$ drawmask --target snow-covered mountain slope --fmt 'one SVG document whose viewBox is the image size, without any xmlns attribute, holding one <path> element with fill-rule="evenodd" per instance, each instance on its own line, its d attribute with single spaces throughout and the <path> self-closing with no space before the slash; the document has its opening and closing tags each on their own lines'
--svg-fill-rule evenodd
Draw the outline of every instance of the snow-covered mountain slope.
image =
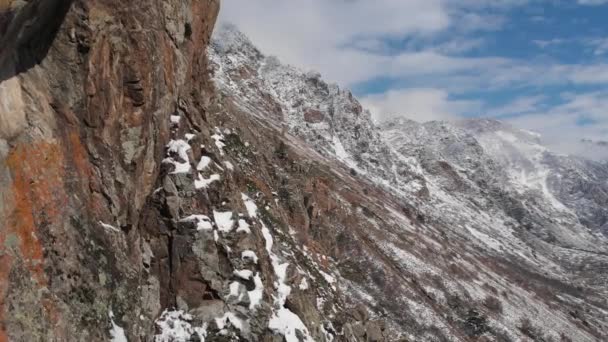
<svg viewBox="0 0 608 342">
<path fill-rule="evenodd" d="M 576 166 L 555 159 L 566 158 L 548 153 L 533 134 L 516 130 L 495 121 L 472 121 L 454 124 L 439 122 L 421 124 L 401 119 L 375 126 L 370 115 L 349 92 L 324 82 L 319 75 L 281 64 L 276 58 L 264 56 L 246 37 L 233 27 L 227 26 L 217 31 L 208 51 L 214 79 L 227 113 L 242 113 L 255 123 L 275 132 L 284 145 L 280 152 L 324 172 L 323 182 L 314 181 L 312 195 L 303 201 L 309 212 L 305 230 L 313 236 L 307 243 L 320 244 L 328 257 L 323 271 L 330 274 L 331 284 L 342 294 L 344 308 L 357 307 L 386 323 L 385 340 L 444 341 L 493 340 L 497 341 L 546 340 L 600 341 L 606 339 L 608 306 L 607 295 L 608 250 L 605 237 L 583 219 L 582 212 L 589 209 L 582 201 L 594 201 L 600 209 L 603 197 L 583 190 L 574 199 L 582 207 L 578 209 L 566 197 L 574 196 L 565 184 L 572 184 L 582 164 L 590 179 L 600 183 L 605 174 L 601 165 L 582 161 Z M 288 254 L 302 252 L 297 243 L 282 252 Z M 345 339 L 345 331 L 337 328 L 335 338 L 353 341 L 360 339 Z M 588 214 L 595 218 L 601 216 L 601 211 Z M 563 183 L 556 184 L 559 172 Z"/>
<path fill-rule="evenodd" d="M 483 233 L 500 240 L 503 247 L 512 246 L 502 253 L 522 256 L 530 252 L 534 257 L 521 260 L 541 269 L 545 262 L 567 265 L 568 269 L 577 269 L 576 262 L 569 264 L 571 251 L 586 251 L 596 256 L 606 255 L 606 239 L 596 230 L 584 225 L 574 209 L 560 201 L 550 188 L 550 179 L 559 177 L 544 160 L 553 155 L 540 145 L 537 136 L 513 128 L 497 121 L 481 120 L 469 120 L 454 124 L 435 122 L 420 124 L 404 119 L 398 119 L 383 124 L 382 129 L 385 140 L 403 154 L 420 160 L 430 190 L 430 202 L 435 207 L 442 207 L 442 212 L 434 214 L 445 223 L 462 221 L 475 216 L 475 211 L 488 215 L 493 220 L 484 220 L 482 216 L 477 216 L 473 221 L 482 226 Z M 541 255 L 547 256 L 547 261 L 536 257 Z M 492 127 L 495 134 L 488 133 L 488 127 Z M 508 229 L 500 228 L 503 223 Z M 593 278 L 593 273 L 586 276 Z"/>
<path fill-rule="evenodd" d="M 322 80 L 319 74 L 314 72 L 303 72 L 292 66 L 281 64 L 275 57 L 263 55 L 249 40 L 233 26 L 227 25 L 218 29 L 209 52 L 211 63 L 216 67 L 215 80 L 217 85 L 241 107 L 303 140 L 323 155 L 338 159 L 358 173 L 364 174 L 377 182 L 410 191 L 417 191 L 423 188 L 423 181 L 416 172 L 417 165 L 414 160 L 403 160 L 382 142 L 379 132 L 373 124 L 370 113 L 364 109 L 349 91 L 343 90 L 334 84 L 329 84 Z"/>
<path fill-rule="evenodd" d="M 608 165 L 587 159 L 553 153 L 542 145 L 540 136 L 535 133 L 519 130 L 501 122 L 492 120 L 465 120 L 457 124 L 475 137 L 483 147 L 487 154 L 491 156 L 508 172 L 511 183 L 520 194 L 529 191 L 540 192 L 545 200 L 560 212 L 570 212 L 576 215 L 580 223 L 592 229 L 608 235 Z"/>
</svg>

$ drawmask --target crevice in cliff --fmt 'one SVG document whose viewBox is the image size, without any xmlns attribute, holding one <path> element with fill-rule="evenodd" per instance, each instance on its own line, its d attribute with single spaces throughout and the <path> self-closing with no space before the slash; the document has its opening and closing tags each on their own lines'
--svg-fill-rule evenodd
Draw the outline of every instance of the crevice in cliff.
<svg viewBox="0 0 608 342">
<path fill-rule="evenodd" d="M 5 34 L 0 37 L 0 82 L 24 72 L 41 63 L 48 53 L 74 0 L 56 0 L 54 1 L 31 1 L 12 15 L 4 14 L 4 20 L 7 21 Z"/>
<path fill-rule="evenodd" d="M 176 295 L 174 281 L 175 266 L 174 247 L 174 239 L 173 234 L 169 234 L 167 241 L 168 250 L 169 278 L 170 279 L 168 292 L 169 294 L 169 307 L 176 307 Z"/>
</svg>

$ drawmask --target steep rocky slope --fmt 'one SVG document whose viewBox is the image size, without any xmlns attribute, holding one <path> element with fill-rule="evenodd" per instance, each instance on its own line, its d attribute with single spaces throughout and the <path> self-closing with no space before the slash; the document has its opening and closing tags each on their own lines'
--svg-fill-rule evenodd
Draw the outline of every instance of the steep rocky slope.
<svg viewBox="0 0 608 342">
<path fill-rule="evenodd" d="M 223 95 L 252 116 L 279 130 L 297 145 L 308 145 L 325 157 L 341 161 L 344 175 L 339 184 L 351 178 L 364 185 L 363 210 L 379 231 L 365 228 L 362 236 L 374 243 L 375 267 L 358 269 L 377 269 L 381 277 L 353 277 L 351 263 L 366 263 L 359 253 L 335 264 L 343 291 L 374 310 L 381 308 L 392 337 L 406 336 L 414 340 L 455 340 L 485 338 L 492 340 L 547 339 L 602 340 L 606 314 L 606 239 L 583 220 L 549 188 L 551 183 L 543 169 L 531 169 L 526 175 L 536 182 L 523 182 L 513 176 L 522 163 L 510 163 L 501 146 L 492 150 L 491 142 L 506 144 L 505 137 L 482 127 L 497 125 L 510 134 L 522 135 L 515 152 L 530 156 L 528 149 L 542 148 L 531 135 L 493 121 L 473 121 L 457 124 L 434 122 L 423 125 L 405 120 L 396 120 L 375 128 L 369 115 L 349 93 L 322 81 L 318 74 L 301 72 L 259 52 L 248 39 L 230 25 L 217 32 L 210 49 L 214 80 Z M 388 295 L 383 290 L 384 279 L 404 279 Z M 348 229 L 355 230 L 366 222 L 359 221 Z M 535 167 L 545 166 L 545 161 L 536 160 Z M 484 140 L 483 131 L 494 138 Z M 600 181 L 604 175 L 600 172 L 596 176 Z"/>
<path fill-rule="evenodd" d="M 548 211 L 543 191 L 519 192 L 509 186 L 509 175 L 486 152 L 482 143 L 461 129 L 436 122 L 430 134 L 414 123 L 396 123 L 380 131 L 350 93 L 263 55 L 234 28 L 219 31 L 211 47 L 204 53 L 220 3 L 212 0 L 146 0 L 130 3 L 112 0 L 78 1 L 42 1 L 0 2 L 0 83 L 0 328 L 0 341 L 405 341 L 508 341 L 529 340 L 600 341 L 606 339 L 606 250 L 604 238 L 576 222 L 576 215 L 559 209 Z M 430 139 L 436 131 L 444 135 L 446 140 Z M 456 150 L 446 141 L 457 138 Z M 466 162 L 465 153 L 479 160 Z"/>
<path fill-rule="evenodd" d="M 607 234 L 608 211 L 608 164 L 581 158 L 553 153 L 543 146 L 539 135 L 529 132 L 517 130 L 501 122 L 490 120 L 467 120 L 457 124 L 476 138 L 487 153 L 493 157 L 509 174 L 509 179 L 512 184 L 520 193 L 530 190 L 536 190 L 541 191 L 545 198 L 557 209 L 569 209 L 575 214 L 582 224 L 594 230 Z"/>
</svg>

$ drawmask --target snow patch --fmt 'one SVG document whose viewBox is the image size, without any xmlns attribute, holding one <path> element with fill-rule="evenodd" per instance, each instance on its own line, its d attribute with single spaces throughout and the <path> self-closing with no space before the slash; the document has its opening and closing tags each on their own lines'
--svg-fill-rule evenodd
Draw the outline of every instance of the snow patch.
<svg viewBox="0 0 608 342">
<path fill-rule="evenodd" d="M 238 224 L 237 232 L 244 232 L 248 234 L 252 233 L 251 232 L 249 224 L 244 220 L 243 219 L 239 219 Z"/>
<path fill-rule="evenodd" d="M 177 125 L 179 124 L 181 120 L 181 116 L 177 115 L 171 115 L 170 118 L 170 122 L 175 125 Z"/>
<path fill-rule="evenodd" d="M 242 199 L 247 210 L 248 214 L 250 218 L 256 218 L 257 216 L 257 206 L 253 200 L 246 195 L 247 194 L 242 193 Z"/>
<path fill-rule="evenodd" d="M 222 156 L 225 154 L 223 148 L 226 146 L 223 140 L 224 138 L 223 134 L 220 133 L 218 128 L 215 130 L 219 133 L 217 133 L 211 136 L 211 137 L 215 142 L 215 144 L 219 151 Z"/>
<path fill-rule="evenodd" d="M 333 284 L 336 281 L 334 277 L 325 272 L 321 270 L 319 270 L 319 271 L 324 278 L 329 284 Z"/>
<path fill-rule="evenodd" d="M 212 161 L 210 157 L 206 156 L 202 156 L 197 166 L 197 170 L 200 171 L 202 171 L 209 167 L 209 166 L 211 162 Z"/>
<path fill-rule="evenodd" d="M 105 223 L 101 221 L 99 221 L 99 224 L 105 229 L 110 230 L 116 232 L 121 232 L 121 230 L 111 225 Z"/>
<path fill-rule="evenodd" d="M 234 223 L 233 218 L 232 220 L 233 213 L 229 211 L 230 212 L 220 212 L 214 211 L 213 213 L 215 222 L 218 228 L 221 232 L 227 233 L 231 231 L 233 229 Z"/>
<path fill-rule="evenodd" d="M 502 244 L 498 241 L 497 240 L 492 238 L 488 235 L 479 231 L 474 228 L 467 225 L 466 227 L 473 236 L 489 247 L 497 251 L 501 251 Z"/>
<path fill-rule="evenodd" d="M 179 139 L 177 140 L 172 140 L 168 143 L 167 148 L 168 157 L 163 160 L 163 163 L 170 163 L 174 165 L 175 169 L 172 174 L 186 173 L 190 172 L 191 167 L 190 164 L 188 152 L 191 148 L 189 144 L 183 140 Z M 177 161 L 171 157 L 171 153 L 176 153 L 181 161 Z"/>
<path fill-rule="evenodd" d="M 206 189 L 214 182 L 222 180 L 219 174 L 214 174 L 209 177 L 210 178 L 205 178 L 200 174 L 198 174 L 198 178 L 195 181 L 195 188 L 198 189 Z"/>
<path fill-rule="evenodd" d="M 242 301 L 244 293 L 240 291 L 245 286 L 237 281 L 233 281 L 229 286 L 229 296 L 232 297 L 237 298 L 238 301 Z"/>
<path fill-rule="evenodd" d="M 223 162 L 225 166 L 229 171 L 233 171 L 234 169 L 234 165 L 229 161 L 225 161 Z"/>
<path fill-rule="evenodd" d="M 255 252 L 250 250 L 246 250 L 242 252 L 241 255 L 242 260 L 250 260 L 256 264 L 258 263 L 258 258 Z"/>
<path fill-rule="evenodd" d="M 308 279 L 305 277 L 303 277 L 299 285 L 299 289 L 302 290 L 307 290 L 309 288 Z"/>
<path fill-rule="evenodd" d="M 213 225 L 209 217 L 205 215 L 191 215 L 187 217 L 180 220 L 182 222 L 196 222 L 197 228 L 197 230 L 201 231 L 202 230 L 206 231 L 211 230 L 213 229 Z"/>
<path fill-rule="evenodd" d="M 246 269 L 244 270 L 234 270 L 233 273 L 236 276 L 242 279 L 247 280 L 251 279 L 253 276 L 253 272 L 250 270 L 246 270 Z"/>
<path fill-rule="evenodd" d="M 308 330 L 299 317 L 288 309 L 284 308 L 280 308 L 271 318 L 269 323 L 269 327 L 273 332 L 278 333 L 284 336 L 286 342 L 300 342 L 300 340 L 296 334 L 296 331 L 300 331 L 304 336 L 304 341 L 309 342 L 314 342 L 308 331 Z"/>
<path fill-rule="evenodd" d="M 114 321 L 114 315 L 112 311 L 110 309 L 109 314 L 109 319 L 110 317 L 112 327 L 110 331 L 111 341 L 112 342 L 128 342 L 128 340 L 126 336 L 123 328 L 117 325 Z"/>
<path fill-rule="evenodd" d="M 274 304 L 277 310 L 273 315 L 269 323 L 269 328 L 274 332 L 283 335 L 287 342 L 300 342 L 295 331 L 300 331 L 306 341 L 313 341 L 306 327 L 300 318 L 295 314 L 285 307 L 285 303 L 291 291 L 291 287 L 286 284 L 287 272 L 289 264 L 288 262 L 281 263 L 279 258 L 272 250 L 274 242 L 271 232 L 261 220 L 262 227 L 261 231 L 265 241 L 265 247 L 271 260 L 272 266 L 277 279 L 274 284 L 277 291 Z M 242 199 L 248 212 L 249 218 L 256 218 L 258 209 L 254 201 L 242 192 Z M 263 290 L 260 278 L 260 291 L 264 291 Z M 260 295 L 264 292 L 259 292 Z"/>
<path fill-rule="evenodd" d="M 259 274 L 260 273 L 256 274 L 253 280 L 254 280 L 255 288 L 252 290 L 247 292 L 250 300 L 250 304 L 249 306 L 250 310 L 254 310 L 257 306 L 259 306 L 263 298 L 263 296 L 264 286 Z"/>
<path fill-rule="evenodd" d="M 221 330 L 225 328 L 229 325 L 231 325 L 242 332 L 244 329 L 244 322 L 233 313 L 231 312 L 226 312 L 223 316 L 215 319 L 215 322 L 219 330 L 220 329 Z"/>
<path fill-rule="evenodd" d="M 187 314 L 182 311 L 171 311 L 165 310 L 159 319 L 155 322 L 161 332 L 155 336 L 155 342 L 186 342 L 191 340 L 192 335 L 197 334 L 200 340 L 204 342 L 207 335 L 207 324 L 205 324 L 201 327 L 192 327 L 191 322 L 193 318 L 190 314 Z"/>
</svg>

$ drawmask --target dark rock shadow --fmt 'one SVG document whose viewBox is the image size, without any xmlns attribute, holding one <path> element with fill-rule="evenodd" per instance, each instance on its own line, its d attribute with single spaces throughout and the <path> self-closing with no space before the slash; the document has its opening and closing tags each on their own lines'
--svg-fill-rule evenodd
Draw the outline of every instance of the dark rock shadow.
<svg viewBox="0 0 608 342">
<path fill-rule="evenodd" d="M 14 12 L 6 11 L 0 14 L 0 82 L 26 71 L 42 62 L 51 47 L 60 28 L 65 19 L 73 0 L 34 0 Z"/>
</svg>

